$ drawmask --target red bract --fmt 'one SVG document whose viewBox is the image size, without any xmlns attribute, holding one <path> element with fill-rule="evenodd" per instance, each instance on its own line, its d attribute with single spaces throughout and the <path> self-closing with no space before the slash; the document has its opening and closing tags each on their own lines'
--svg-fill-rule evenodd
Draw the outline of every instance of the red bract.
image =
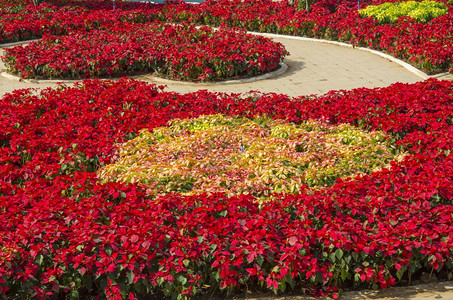
<svg viewBox="0 0 453 300">
<path fill-rule="evenodd" d="M 45 90 L 37 95 L 23 89 L 4 96 L 0 103 L 0 285 L 0 291 L 10 297 L 69 295 L 81 297 L 103 294 L 109 298 L 122 297 L 143 298 L 146 293 L 159 297 L 185 294 L 191 296 L 210 289 L 232 290 L 245 286 L 254 290 L 259 286 L 276 292 L 291 288 L 313 295 L 334 294 L 341 288 L 376 284 L 384 288 L 421 271 L 452 273 L 453 225 L 452 187 L 453 169 L 452 149 L 453 82 L 430 80 L 413 84 L 396 84 L 386 88 L 331 92 L 323 96 L 292 99 L 284 95 L 260 94 L 246 96 L 211 93 L 204 91 L 183 95 L 161 91 L 151 84 L 123 79 L 115 82 L 92 80 L 76 86 Z M 110 161 L 118 144 L 134 137 L 140 129 L 162 126 L 174 118 L 186 118 L 215 113 L 249 116 L 261 114 L 296 122 L 307 119 L 321 119 L 332 124 L 349 123 L 369 129 L 382 129 L 392 136 L 397 146 L 410 152 L 401 163 L 393 163 L 390 168 L 351 180 L 344 178 L 331 187 L 316 191 L 306 188 L 294 195 L 274 195 L 274 200 L 258 204 L 252 196 L 242 195 L 228 199 L 224 194 L 185 196 L 171 194 L 155 199 L 149 198 L 141 186 L 116 183 L 99 184 L 94 171 Z"/>
<path fill-rule="evenodd" d="M 153 8 L 149 6 L 139 5 L 142 9 L 127 9 L 128 4 L 126 6 L 117 0 L 117 6 L 125 9 L 112 10 L 112 3 L 108 1 L 104 2 L 104 5 L 99 5 L 95 3 L 86 3 L 81 2 L 73 3 L 68 2 L 65 6 L 62 2 L 56 1 L 55 5 L 46 1 L 38 6 L 33 5 L 30 1 L 15 1 L 11 3 L 0 1 L 0 43 L 12 42 L 39 38 L 44 34 L 67 34 L 68 30 L 79 29 L 90 30 L 105 25 L 114 23 L 120 21 L 134 21 L 132 20 L 148 21 L 153 20 L 153 16 L 145 16 L 142 8 L 146 8 L 146 14 L 152 13 Z"/>
<path fill-rule="evenodd" d="M 281 44 L 259 36 L 228 30 L 213 30 L 207 27 L 198 29 L 190 25 L 170 25 L 157 22 L 144 25 L 125 23 L 87 32 L 74 31 L 65 36 L 44 36 L 39 42 L 32 42 L 26 46 L 19 46 L 5 50 L 4 61 L 10 72 L 17 73 L 26 78 L 83 78 L 120 76 L 155 72 L 169 78 L 193 81 L 204 81 L 248 77 L 274 70 L 287 52 Z"/>
</svg>

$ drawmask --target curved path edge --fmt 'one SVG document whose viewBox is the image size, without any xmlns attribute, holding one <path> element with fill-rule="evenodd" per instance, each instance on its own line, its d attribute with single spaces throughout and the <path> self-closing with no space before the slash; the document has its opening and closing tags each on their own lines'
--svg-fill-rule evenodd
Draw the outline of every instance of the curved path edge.
<svg viewBox="0 0 453 300">
<path fill-rule="evenodd" d="M 248 78 L 234 80 L 230 80 L 215 82 L 202 82 L 198 83 L 194 82 L 180 81 L 171 80 L 151 75 L 152 80 L 158 83 L 166 84 L 187 85 L 193 85 L 202 84 L 208 86 L 232 84 L 246 83 L 250 83 L 255 82 L 261 80 L 270 79 L 278 76 L 284 73 L 288 68 L 288 67 L 284 62 L 279 63 L 279 68 L 273 71 L 265 73 L 261 75 Z M 23 79 L 18 76 L 9 73 L 1 69 L 1 76 L 2 76 L 8 79 L 13 80 L 24 82 L 33 83 L 72 83 L 79 82 L 85 79 L 89 79 L 90 78 L 85 78 L 74 80 L 63 79 L 57 80 L 53 80 L 41 79 L 37 80 L 33 79 Z M 131 78 L 138 79 L 144 75 L 134 75 L 132 76 L 126 76 Z M 120 77 L 115 78 L 108 78 L 112 80 L 119 79 Z"/>
<path fill-rule="evenodd" d="M 34 39 L 32 40 L 27 40 L 15 42 L 6 43 L 2 44 L 0 44 L 0 48 L 7 48 L 20 45 L 27 44 L 33 41 L 38 41 L 41 39 Z"/>
<path fill-rule="evenodd" d="M 214 82 L 202 82 L 198 83 L 183 81 L 179 81 L 171 80 L 156 76 L 150 76 L 155 82 L 166 84 L 189 85 L 195 85 L 202 84 L 206 86 L 223 85 L 231 84 L 246 83 L 250 83 L 255 82 L 261 80 L 270 79 L 278 76 L 284 73 L 289 68 L 284 62 L 279 63 L 279 68 L 273 71 L 265 73 L 261 75 L 256 76 L 242 79 L 233 80 L 229 80 Z M 134 78 L 134 76 L 131 77 Z M 139 77 L 141 76 L 136 76 Z"/>
<path fill-rule="evenodd" d="M 427 300 L 436 299 L 453 300 L 453 281 L 447 281 L 445 282 L 427 283 L 408 286 L 394 286 L 384 290 L 372 290 L 350 291 L 343 292 L 339 298 L 339 300 Z M 246 294 L 242 297 L 236 297 L 232 299 L 239 300 L 239 299 L 246 300 L 333 300 L 329 297 L 325 297 L 315 298 L 311 296 L 300 295 L 284 296 L 285 295 L 277 296 L 271 294 L 255 295 L 253 293 L 248 295 Z"/>
</svg>

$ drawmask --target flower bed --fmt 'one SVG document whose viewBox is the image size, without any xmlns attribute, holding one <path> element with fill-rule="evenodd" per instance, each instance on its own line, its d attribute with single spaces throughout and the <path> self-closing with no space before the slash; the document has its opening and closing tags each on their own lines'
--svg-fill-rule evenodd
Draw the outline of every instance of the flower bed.
<svg viewBox="0 0 453 300">
<path fill-rule="evenodd" d="M 5 50 L 4 62 L 10 72 L 26 78 L 72 79 L 76 78 L 113 77 L 155 72 L 159 75 L 173 79 L 191 81 L 209 81 L 248 77 L 265 73 L 276 69 L 287 53 L 282 44 L 274 42 L 267 38 L 229 30 L 215 30 L 205 27 L 198 29 L 193 26 L 184 24 L 172 25 L 156 22 L 145 24 L 123 23 L 87 32 L 76 31 L 64 36 L 45 36 L 41 40 L 25 46 L 17 46 Z"/>
<path fill-rule="evenodd" d="M 232 1 L 228 0 L 210 1 L 197 5 L 176 2 L 165 5 L 150 5 L 146 6 L 121 4 L 117 10 L 111 11 L 110 2 L 106 1 L 71 1 L 67 7 L 57 0 L 49 12 L 49 4 L 43 4 L 36 8 L 31 6 L 16 10 L 14 5 L 7 4 L 2 0 L 0 7 L 6 7 L 4 22 L 0 21 L 0 42 L 22 40 L 40 36 L 44 33 L 51 34 L 65 34 L 70 30 L 76 28 L 97 28 L 102 25 L 126 21 L 149 22 L 157 18 L 167 22 L 186 22 L 215 26 L 225 26 L 250 30 L 311 37 L 341 41 L 386 52 L 411 64 L 429 74 L 433 74 L 453 70 L 453 49 L 451 32 L 453 32 L 453 2 L 445 0 L 438 1 L 448 9 L 447 13 L 426 23 L 421 23 L 410 17 L 401 17 L 393 24 L 381 24 L 372 17 L 361 18 L 357 10 L 357 1 L 353 0 L 341 1 L 321 0 L 313 5 L 310 12 L 297 10 L 295 6 L 290 6 L 284 1 L 257 0 Z M 365 9 L 369 5 L 379 5 L 387 0 L 360 1 L 360 7 Z"/>
<path fill-rule="evenodd" d="M 111 24 L 123 20 L 134 20 L 137 11 L 107 10 L 91 10 L 83 6 L 71 5 L 61 7 L 45 2 L 38 6 L 34 6 L 30 1 L 7 3 L 0 1 L 0 43 L 4 43 L 41 38 L 45 34 L 53 34 L 60 35 L 65 34 L 74 29 L 81 29 L 88 30 L 97 28 L 103 25 Z M 147 12 L 150 13 L 153 9 L 148 7 Z"/>
<path fill-rule="evenodd" d="M 264 197 L 272 193 L 297 193 L 302 186 L 326 186 L 334 184 L 339 177 L 354 176 L 375 171 L 396 158 L 385 141 L 385 135 L 380 132 L 366 133 L 351 125 L 331 126 L 318 122 L 310 121 L 297 125 L 263 117 L 250 120 L 246 118 L 227 118 L 221 115 L 210 115 L 186 120 L 173 120 L 169 127 L 154 128 L 152 132 L 145 129 L 141 131 L 138 137 L 119 147 L 119 156 L 115 163 L 104 167 L 98 172 L 102 181 L 139 182 L 149 187 L 149 193 L 159 195 L 177 192 L 187 194 L 214 193 L 223 192 L 230 196 L 245 194 Z"/>
<path fill-rule="evenodd" d="M 397 2 L 393 3 L 389 2 L 378 5 L 370 5 L 364 9 L 358 11 L 361 17 L 373 17 L 379 21 L 379 23 L 395 23 L 400 17 L 409 16 L 416 20 L 416 21 L 425 23 L 437 17 L 444 15 L 449 11 L 445 4 L 434 1 L 424 0 L 426 1 L 420 2 L 413 1 Z"/>
<path fill-rule="evenodd" d="M 205 91 L 182 95 L 159 91 L 155 86 L 123 79 L 116 82 L 92 80 L 71 88 L 47 89 L 38 95 L 22 90 L 4 96 L 0 103 L 0 275 L 0 291 L 9 297 L 22 298 L 37 295 L 83 298 L 98 295 L 135 298 L 206 294 L 215 291 L 231 292 L 243 288 L 281 292 L 293 290 L 313 295 L 331 294 L 336 298 L 339 289 L 374 286 L 383 288 L 416 279 L 421 270 L 451 278 L 453 270 L 452 248 L 453 212 L 452 199 L 453 157 L 451 153 L 453 146 L 453 82 L 431 80 L 413 84 L 395 84 L 387 88 L 332 92 L 324 96 L 293 99 L 283 95 L 270 94 L 246 96 L 209 93 Z M 153 199 L 140 184 L 100 183 L 95 172 L 112 161 L 118 145 L 135 138 L 142 129 L 153 130 L 176 118 L 183 119 L 218 113 L 228 116 L 249 117 L 264 114 L 298 124 L 309 119 L 323 121 L 331 126 L 346 123 L 368 130 L 381 130 L 388 134 L 395 148 L 409 152 L 401 162 L 392 162 L 390 167 L 351 180 L 342 179 L 332 186 L 317 190 L 304 186 L 297 195 L 275 194 L 273 201 L 260 203 L 251 194 L 228 197 L 223 193 L 186 196 L 170 194 Z"/>
</svg>

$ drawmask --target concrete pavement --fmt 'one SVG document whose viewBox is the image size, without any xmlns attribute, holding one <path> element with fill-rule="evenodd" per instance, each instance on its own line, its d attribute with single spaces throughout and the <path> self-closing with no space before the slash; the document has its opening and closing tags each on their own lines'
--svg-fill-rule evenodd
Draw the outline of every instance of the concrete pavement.
<svg viewBox="0 0 453 300">
<path fill-rule="evenodd" d="M 376 291 L 368 290 L 345 292 L 340 296 L 339 300 L 434 300 L 438 299 L 443 300 L 453 300 L 453 281 L 447 282 L 433 283 L 399 287 L 392 287 L 385 290 L 378 290 Z M 325 297 L 317 298 L 306 296 L 277 296 L 267 295 L 259 296 L 251 294 L 253 295 L 233 298 L 235 299 L 258 300 L 331 300 Z"/>
</svg>

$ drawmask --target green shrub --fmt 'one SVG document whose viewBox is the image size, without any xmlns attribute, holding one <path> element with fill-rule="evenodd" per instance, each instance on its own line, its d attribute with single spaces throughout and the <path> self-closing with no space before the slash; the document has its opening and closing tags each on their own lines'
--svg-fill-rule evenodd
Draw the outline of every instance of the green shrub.
<svg viewBox="0 0 453 300">
<path fill-rule="evenodd" d="M 359 15 L 362 17 L 373 17 L 381 23 L 395 23 L 400 17 L 409 16 L 419 22 L 425 23 L 437 17 L 444 15 L 449 11 L 445 4 L 427 0 L 422 2 L 411 1 L 391 3 L 386 2 L 380 5 L 371 5 L 363 9 L 359 10 Z"/>
<path fill-rule="evenodd" d="M 310 11 L 311 6 L 317 1 L 315 0 L 298 0 L 297 3 L 297 9 L 300 10 L 305 10 Z"/>
</svg>

